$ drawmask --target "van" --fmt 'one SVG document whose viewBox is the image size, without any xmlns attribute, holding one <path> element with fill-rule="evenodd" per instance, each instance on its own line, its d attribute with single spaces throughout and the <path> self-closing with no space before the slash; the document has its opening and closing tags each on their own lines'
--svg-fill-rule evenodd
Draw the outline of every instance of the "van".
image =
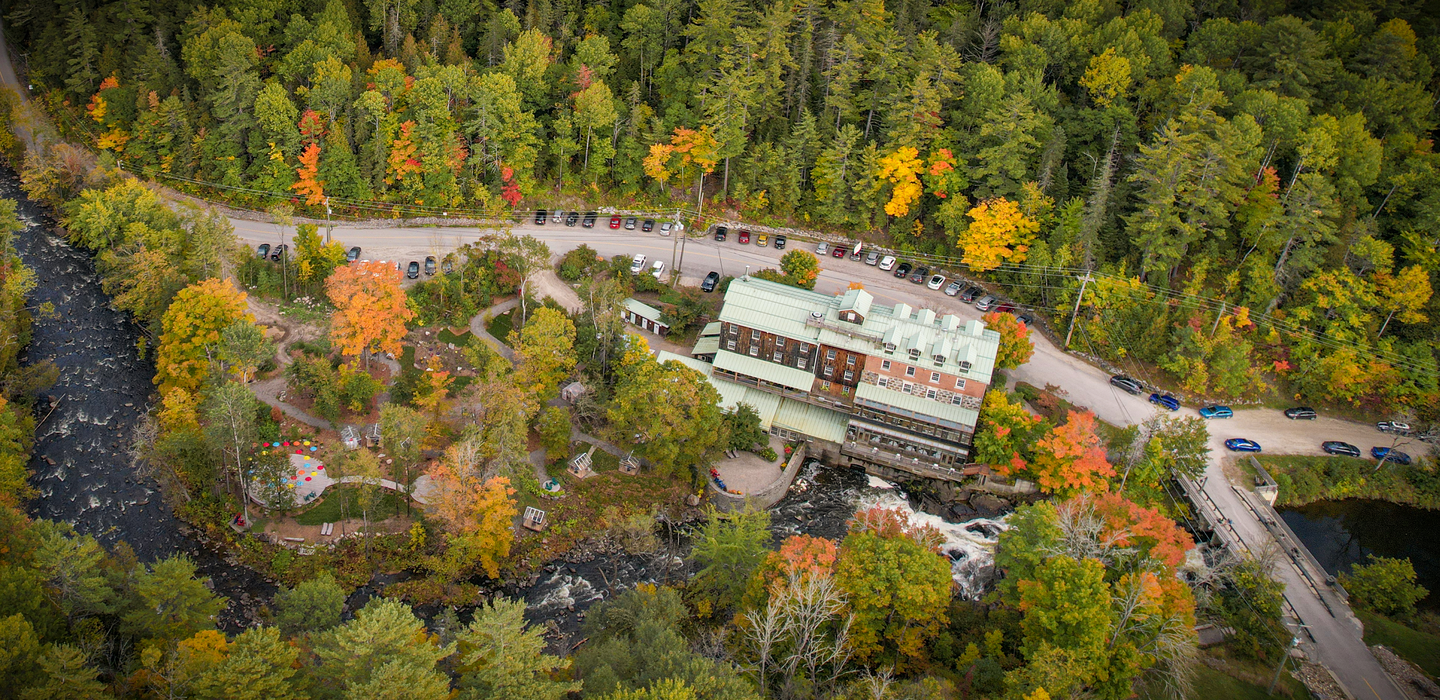
<svg viewBox="0 0 1440 700">
<path fill-rule="evenodd" d="M 630 274 L 640 274 L 645 268 L 645 264 L 647 259 L 645 254 L 637 254 L 633 259 L 630 269 Z"/>
</svg>

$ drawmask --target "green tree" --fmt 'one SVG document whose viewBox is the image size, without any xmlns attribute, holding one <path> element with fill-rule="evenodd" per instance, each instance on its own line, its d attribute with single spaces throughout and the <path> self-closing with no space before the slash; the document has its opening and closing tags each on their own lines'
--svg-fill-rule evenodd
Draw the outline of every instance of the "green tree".
<svg viewBox="0 0 1440 700">
<path fill-rule="evenodd" d="M 245 309 L 245 295 L 223 280 L 208 279 L 187 287 L 179 292 L 164 315 L 156 360 L 157 371 L 154 380 L 162 395 L 176 388 L 197 392 L 216 360 L 222 332 L 233 323 L 243 319 L 253 323 L 253 319 Z"/>
<path fill-rule="evenodd" d="M 29 687 L 42 679 L 42 671 L 39 664 L 42 653 L 42 647 L 34 629 L 24 615 L 16 613 L 4 618 L 0 618 L 0 686 L 16 691 Z"/>
<path fill-rule="evenodd" d="M 314 651 L 320 661 L 313 671 L 318 680 L 341 690 L 345 697 L 401 698 L 408 697 L 423 700 L 437 700 L 448 697 L 450 690 L 445 676 L 436 669 L 436 664 L 454 651 L 452 646 L 442 645 L 426 631 L 424 624 L 413 615 L 409 606 L 397 600 L 375 597 L 352 620 L 341 626 L 314 636 Z"/>
<path fill-rule="evenodd" d="M 1416 583 L 1416 574 L 1412 563 L 1409 558 L 1401 559 L 1378 557 L 1371 554 L 1365 564 L 1353 564 L 1349 574 L 1342 573 L 1339 577 L 1341 583 L 1360 606 L 1384 615 L 1405 617 L 1414 614 L 1416 603 L 1427 596 L 1430 591 Z"/>
<path fill-rule="evenodd" d="M 203 700 L 301 700 L 307 696 L 297 689 L 294 680 L 300 649 L 281 637 L 278 629 L 272 627 L 248 628 L 229 644 L 224 660 L 203 672 L 192 686 L 196 698 Z"/>
<path fill-rule="evenodd" d="M 244 319 L 239 319 L 225 328 L 221 333 L 218 349 L 218 357 L 223 364 L 239 374 L 240 383 L 248 382 L 252 373 L 274 355 L 275 349 L 274 345 L 254 322 Z"/>
<path fill-rule="evenodd" d="M 570 437 L 572 428 L 569 413 L 564 407 L 550 406 L 542 410 L 537 421 L 537 430 L 540 436 L 542 445 L 546 451 L 547 459 L 554 460 L 569 456 Z"/>
<path fill-rule="evenodd" d="M 174 555 L 150 565 L 137 565 L 127 596 L 127 608 L 121 615 L 121 628 L 126 632 L 145 639 L 174 640 L 184 639 L 199 631 L 213 629 L 215 625 L 214 618 L 226 605 L 225 599 L 215 595 L 199 580 L 195 578 L 196 567 L 185 555 Z"/>
<path fill-rule="evenodd" d="M 785 252 L 780 261 L 780 268 L 791 284 L 807 289 L 814 289 L 820 270 L 819 262 L 815 255 L 808 250 L 796 249 Z"/>
<path fill-rule="evenodd" d="M 701 529 L 692 555 L 701 566 L 695 581 L 716 600 L 719 608 L 724 609 L 737 604 L 748 583 L 752 573 L 767 553 L 766 546 L 770 538 L 768 530 L 770 519 L 768 511 L 758 508 L 749 508 L 724 514 L 712 508 L 707 512 L 707 520 Z"/>
<path fill-rule="evenodd" d="M 836 572 L 836 582 L 845 594 L 854 617 L 851 640 L 856 659 L 863 662 L 893 664 L 900 669 L 922 663 L 929 656 L 927 646 L 940 632 L 940 623 L 951 595 L 952 582 L 949 562 L 935 550 L 936 532 L 911 528 L 898 511 L 873 508 L 857 514 L 851 523 L 850 532 L 842 542 Z"/>
<path fill-rule="evenodd" d="M 277 592 L 274 602 L 274 621 L 288 638 L 305 633 L 314 633 L 329 630 L 340 623 L 346 597 L 345 592 L 330 573 L 326 572 L 315 578 L 304 581 L 292 588 L 282 588 Z"/>
<path fill-rule="evenodd" d="M 518 332 L 512 331 L 510 343 L 515 349 L 517 361 L 516 380 L 541 401 L 546 401 L 558 394 L 559 385 L 575 367 L 577 360 L 574 351 L 576 332 L 574 324 L 560 311 L 547 307 L 537 310 Z"/>
<path fill-rule="evenodd" d="M 671 474 L 683 469 L 706 464 L 711 451 L 728 443 L 728 436 L 724 435 L 718 391 L 696 371 L 678 362 L 670 361 L 662 364 L 647 356 L 635 367 L 629 368 L 617 384 L 608 413 L 610 421 L 622 435 L 634 435 L 637 443 L 636 452 L 659 466 L 662 473 Z"/>
<path fill-rule="evenodd" d="M 769 435 L 762 427 L 758 410 L 746 402 L 739 402 L 733 410 L 725 413 L 723 418 L 728 428 L 729 439 L 728 448 L 735 450 L 749 450 L 758 445 L 769 445 Z"/>
<path fill-rule="evenodd" d="M 238 382 L 229 381 L 211 391 L 202 408 L 206 434 L 213 444 L 220 446 L 226 468 L 233 467 L 235 483 L 239 485 L 242 494 L 249 494 L 249 483 L 245 476 L 245 452 L 256 436 L 255 418 L 258 401 L 248 387 Z M 231 482 L 227 471 L 226 483 Z"/>
<path fill-rule="evenodd" d="M 44 680 L 20 693 L 22 700 L 102 700 L 109 696 L 104 685 L 96 679 L 100 672 L 90 664 L 82 651 L 74 646 L 68 645 L 50 645 L 40 658 L 39 665 L 44 674 Z"/>
<path fill-rule="evenodd" d="M 478 608 L 471 622 L 457 634 L 457 659 L 460 672 L 461 697 L 467 700 L 507 700 L 511 698 L 529 698 L 535 700 L 557 700 L 581 688 L 579 683 L 552 680 L 555 675 L 569 666 L 570 661 L 543 653 L 546 643 L 540 631 L 526 624 L 524 617 L 524 602 L 500 598 Z"/>
</svg>

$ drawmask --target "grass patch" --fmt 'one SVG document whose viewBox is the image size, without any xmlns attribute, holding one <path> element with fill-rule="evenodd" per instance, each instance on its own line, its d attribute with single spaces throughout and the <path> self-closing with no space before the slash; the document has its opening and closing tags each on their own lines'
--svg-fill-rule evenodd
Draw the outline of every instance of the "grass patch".
<svg viewBox="0 0 1440 700">
<path fill-rule="evenodd" d="M 487 321 L 486 326 L 487 332 L 502 343 L 506 342 L 509 335 L 514 328 L 514 317 L 517 310 L 513 309 L 503 314 L 498 315 Z"/>
<path fill-rule="evenodd" d="M 619 458 L 606 452 L 602 449 L 597 449 L 592 455 L 592 462 L 591 469 L 597 472 L 614 472 L 618 471 L 619 463 Z"/>
<path fill-rule="evenodd" d="M 1440 509 L 1440 478 L 1431 466 L 1420 460 L 1408 467 L 1389 463 L 1377 471 L 1375 462 L 1370 460 L 1331 456 L 1256 456 L 1279 485 L 1278 505 L 1302 505 L 1316 501 L 1361 498 L 1385 501 L 1431 509 Z"/>
<path fill-rule="evenodd" d="M 1417 665 L 1426 673 L 1432 677 L 1440 677 L 1440 635 L 1419 631 L 1387 617 L 1356 609 L 1355 613 L 1364 624 L 1364 642 L 1368 645 L 1380 644 L 1390 648 L 1398 655 Z"/>
<path fill-rule="evenodd" d="M 448 328 L 443 328 L 437 332 L 437 340 L 442 343 L 450 343 L 460 347 L 468 345 L 473 336 L 467 331 L 457 335 Z"/>
<path fill-rule="evenodd" d="M 1218 663 L 1213 661 L 1197 663 L 1194 669 L 1192 697 L 1231 700 L 1274 700 L 1278 698 L 1290 698 L 1296 700 L 1307 700 L 1312 697 L 1303 684 L 1290 673 L 1282 673 L 1272 696 L 1265 692 L 1274 673 L 1274 667 L 1265 668 L 1251 663 L 1242 663 L 1233 659 L 1226 659 Z M 1168 697 L 1160 688 L 1147 684 L 1137 693 L 1140 700 L 1161 700 Z M 1225 670 L 1215 666 L 1224 666 Z"/>
<path fill-rule="evenodd" d="M 357 488 L 337 485 L 329 488 L 321 501 L 312 508 L 296 516 L 295 521 L 300 525 L 315 526 L 348 518 L 361 518 L 361 511 L 358 505 L 358 497 Z M 405 513 L 404 503 L 398 495 L 387 490 L 383 495 L 370 518 L 371 522 L 376 522 Z"/>
</svg>

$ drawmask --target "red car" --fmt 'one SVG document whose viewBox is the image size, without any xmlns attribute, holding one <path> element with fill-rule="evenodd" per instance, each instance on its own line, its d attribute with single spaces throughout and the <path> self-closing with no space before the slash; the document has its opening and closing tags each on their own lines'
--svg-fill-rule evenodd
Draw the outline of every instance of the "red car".
<svg viewBox="0 0 1440 700">
<path fill-rule="evenodd" d="M 751 240 L 751 232 L 747 230 L 742 230 L 739 232 L 738 243 L 741 244 L 749 244 Z"/>
<path fill-rule="evenodd" d="M 844 258 L 851 249 L 844 246 L 835 246 L 832 250 L 832 256 L 836 258 Z"/>
<path fill-rule="evenodd" d="M 609 229 L 620 229 L 622 222 L 622 217 L 616 215 L 611 217 L 609 224 Z"/>
</svg>

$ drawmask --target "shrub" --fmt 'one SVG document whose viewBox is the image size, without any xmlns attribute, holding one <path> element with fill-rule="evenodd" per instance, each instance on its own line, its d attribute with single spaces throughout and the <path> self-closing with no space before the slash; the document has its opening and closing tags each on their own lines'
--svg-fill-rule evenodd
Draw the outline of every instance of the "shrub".
<svg viewBox="0 0 1440 700">
<path fill-rule="evenodd" d="M 1349 592 L 1354 603 L 1361 607 L 1384 615 L 1397 616 L 1409 616 L 1415 612 L 1415 603 L 1427 596 L 1429 591 L 1416 583 L 1416 575 L 1411 559 L 1394 559 L 1370 554 L 1367 565 L 1353 564 L 1351 574 L 1340 573 L 1339 581 Z"/>
</svg>

